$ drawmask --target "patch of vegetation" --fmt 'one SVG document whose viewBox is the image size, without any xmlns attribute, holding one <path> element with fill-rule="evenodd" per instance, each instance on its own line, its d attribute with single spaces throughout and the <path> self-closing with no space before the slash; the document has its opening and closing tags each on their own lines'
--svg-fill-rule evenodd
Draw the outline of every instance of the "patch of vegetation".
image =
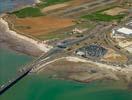
<svg viewBox="0 0 132 100">
<path fill-rule="evenodd" d="M 100 10 L 102 11 L 98 11 L 84 16 L 82 16 L 82 18 L 90 20 L 99 21 L 105 21 L 109 22 L 114 20 L 119 21 L 126 16 L 126 14 L 122 14 L 114 16 L 109 15 L 101 13 L 105 10 Z"/>
<path fill-rule="evenodd" d="M 47 35 L 43 35 L 37 36 L 35 37 L 41 40 L 45 40 L 58 39 L 63 39 L 67 37 L 68 36 L 70 35 L 66 34 L 58 34 L 50 33 Z"/>
<path fill-rule="evenodd" d="M 84 28 L 91 29 L 95 27 L 95 25 L 90 23 L 89 25 L 89 23 L 85 23 L 85 24 L 80 25 L 80 28 Z"/>
<path fill-rule="evenodd" d="M 32 17 L 34 17 L 43 16 L 43 12 L 42 14 L 41 9 L 47 6 L 53 5 L 56 4 L 66 2 L 71 0 L 46 0 L 48 1 L 44 0 L 40 0 L 43 1 L 39 4 L 38 4 L 34 7 L 27 7 L 23 9 L 16 11 L 10 14 L 14 14 L 19 18 Z"/>
<path fill-rule="evenodd" d="M 13 26 L 17 29 L 21 29 L 19 30 L 27 29 L 31 29 L 31 27 L 29 26 Z"/>
<path fill-rule="evenodd" d="M 62 3 L 69 1 L 71 0 L 46 0 L 48 1 L 44 0 L 40 0 L 43 2 L 37 5 L 39 8 L 43 8 L 51 5 Z"/>
<path fill-rule="evenodd" d="M 36 7 L 29 7 L 22 9 L 18 11 L 13 12 L 12 14 L 14 14 L 19 18 L 32 17 L 42 16 L 44 14 L 42 13 L 41 13 L 40 9 Z"/>
</svg>

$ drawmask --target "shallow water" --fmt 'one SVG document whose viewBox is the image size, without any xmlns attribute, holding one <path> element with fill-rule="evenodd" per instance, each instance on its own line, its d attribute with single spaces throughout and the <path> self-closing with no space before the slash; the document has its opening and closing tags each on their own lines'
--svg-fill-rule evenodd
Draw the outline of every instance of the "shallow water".
<svg viewBox="0 0 132 100">
<path fill-rule="evenodd" d="M 0 48 L 0 84 L 4 83 L 5 82 L 14 76 L 15 76 L 19 69 L 23 67 L 26 63 L 30 62 L 33 58 L 29 56 L 22 54 L 20 54 L 16 52 L 6 49 L 4 49 Z"/>
<path fill-rule="evenodd" d="M 88 84 L 84 84 L 71 81 L 63 80 L 52 79 L 48 78 L 42 74 L 38 74 L 40 75 L 31 75 L 27 76 L 22 80 L 20 81 L 14 86 L 1 96 L 0 95 L 0 100 L 132 100 L 132 91 L 128 91 L 120 82 L 120 84 L 110 83 L 105 82 L 105 83 L 100 82 L 96 82 Z M 23 67 L 26 63 L 28 63 L 33 60 L 33 58 L 29 56 L 22 54 L 17 53 L 10 50 L 0 48 L 0 85 L 7 81 L 11 78 L 16 75 L 18 70 Z M 24 6 L 28 4 L 31 4 L 35 1 L 33 0 L 0 0 L 0 13 L 11 11 L 20 7 Z"/>
<path fill-rule="evenodd" d="M 34 3 L 36 1 L 34 0 L 0 0 L 0 14 L 4 12 L 12 11 L 26 5 L 30 5 Z"/>
<path fill-rule="evenodd" d="M 26 76 L 23 80 L 19 81 L 17 84 L 7 91 L 4 95 L 0 96 L 0 100 L 132 100 L 132 91 L 128 91 L 128 90 L 124 88 L 122 84 L 114 84 L 113 82 L 109 83 L 103 82 L 96 82 L 88 84 L 84 84 L 71 81 L 55 79 L 51 79 L 47 77 L 42 74 L 38 74 L 40 75 L 30 75 Z M 8 79 L 13 77 L 16 73 L 18 69 L 22 67 L 22 65 L 23 65 L 33 60 L 33 58 L 26 55 L 20 54 L 17 53 L 6 49 L 1 49 L 0 47 L 0 83 L 2 83 Z"/>
</svg>

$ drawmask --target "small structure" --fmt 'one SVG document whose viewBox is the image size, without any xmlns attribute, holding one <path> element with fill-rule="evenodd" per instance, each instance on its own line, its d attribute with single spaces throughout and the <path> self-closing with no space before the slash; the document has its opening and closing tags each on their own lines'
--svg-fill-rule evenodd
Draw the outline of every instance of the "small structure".
<svg viewBox="0 0 132 100">
<path fill-rule="evenodd" d="M 118 28 L 117 32 L 123 34 L 128 35 L 132 34 L 132 29 L 127 28 L 123 27 L 119 29 Z"/>
<path fill-rule="evenodd" d="M 79 33 L 83 33 L 83 31 L 77 28 L 76 28 L 72 30 L 73 35 L 74 34 Z"/>
<path fill-rule="evenodd" d="M 122 27 L 118 28 L 114 28 L 112 31 L 112 35 L 117 36 L 132 36 L 132 22 L 130 22 L 128 23 Z"/>
<path fill-rule="evenodd" d="M 65 39 L 65 40 L 58 42 L 56 45 L 61 48 L 65 48 L 75 40 L 73 39 Z"/>
<path fill-rule="evenodd" d="M 113 29 L 112 32 L 113 35 L 118 36 L 116 35 L 121 36 L 132 36 L 132 29 L 126 28 L 127 27 L 123 27 L 118 29 Z"/>
<path fill-rule="evenodd" d="M 81 51 L 77 51 L 76 54 L 80 56 L 85 56 L 85 52 Z"/>
</svg>

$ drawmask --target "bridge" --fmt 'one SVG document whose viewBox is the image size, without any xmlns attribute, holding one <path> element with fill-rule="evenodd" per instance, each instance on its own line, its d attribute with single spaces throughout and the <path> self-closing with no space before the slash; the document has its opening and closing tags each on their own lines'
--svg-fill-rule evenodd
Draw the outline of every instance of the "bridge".
<svg viewBox="0 0 132 100">
<path fill-rule="evenodd" d="M 54 48 L 45 54 L 41 54 L 43 55 L 41 56 L 35 60 L 30 64 L 26 65 L 20 72 L 21 73 L 17 73 L 19 74 L 15 76 L 17 77 L 15 77 L 7 82 L 8 83 L 3 84 L 0 88 L 0 95 L 1 95 L 14 85 L 20 80 L 30 73 L 34 67 L 35 66 L 39 64 L 41 60 L 46 60 L 44 61 L 48 60 L 45 58 L 50 57 L 55 54 L 62 51 L 62 49 L 58 47 L 56 47 Z"/>
<path fill-rule="evenodd" d="M 43 54 L 35 60 L 30 64 L 26 65 L 17 76 L 12 79 L 0 87 L 0 95 L 2 95 L 4 93 L 19 81 L 25 77 L 27 75 L 38 65 L 43 64 L 54 59 L 55 59 L 55 55 L 57 58 L 56 54 L 58 54 L 62 53 L 65 49 L 66 48 L 78 43 L 81 43 L 79 42 L 83 41 L 87 39 L 91 39 L 89 38 L 93 37 L 94 34 L 92 33 L 98 33 L 98 31 L 102 26 L 98 27 L 97 26 L 97 31 L 93 30 L 95 31 L 92 31 L 87 35 L 78 39 L 66 42 L 63 42 L 58 45 L 57 45 L 52 49 L 48 52 L 44 54 Z M 102 30 L 103 32 L 103 27 Z"/>
<path fill-rule="evenodd" d="M 43 54 L 38 58 L 35 60 L 30 64 L 29 64 L 23 68 L 17 76 L 10 80 L 6 83 L 0 87 L 0 95 L 1 95 L 14 85 L 20 80 L 30 73 L 34 68 L 35 70 L 35 66 L 45 63 L 55 58 L 53 57 L 52 59 L 52 56 L 54 56 L 59 53 L 60 53 L 66 48 L 71 45 L 72 45 L 76 42 L 78 41 L 74 41 L 70 43 L 68 42 L 69 43 L 64 43 L 63 45 L 63 43 L 60 45 L 55 46 L 55 47 L 48 52 L 44 54 Z M 83 38 L 82 40 L 84 40 Z"/>
<path fill-rule="evenodd" d="M 1 86 L 0 91 L 0 95 L 1 95 L 7 90 L 20 80 L 28 74 L 31 70 L 32 69 L 28 69 L 26 70 L 22 73 L 21 73 L 17 76 L 11 80 L 9 81 L 5 84 Z"/>
</svg>

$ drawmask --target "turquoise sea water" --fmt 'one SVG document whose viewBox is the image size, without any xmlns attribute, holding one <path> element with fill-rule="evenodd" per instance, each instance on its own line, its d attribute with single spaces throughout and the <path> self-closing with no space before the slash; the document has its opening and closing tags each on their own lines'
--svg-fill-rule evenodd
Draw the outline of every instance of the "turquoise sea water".
<svg viewBox="0 0 132 100">
<path fill-rule="evenodd" d="M 125 89 L 121 86 L 117 85 L 115 85 L 112 83 L 106 83 L 96 82 L 88 84 L 84 84 L 71 81 L 55 79 L 51 79 L 47 77 L 42 74 L 38 74 L 36 75 L 29 75 L 22 80 L 17 83 L 17 84 L 7 91 L 4 95 L 0 96 L 0 100 L 132 100 L 132 91 Z M 21 68 L 23 64 L 30 62 L 33 58 L 26 55 L 16 53 L 6 49 L 1 49 L 0 47 L 0 84 L 12 77 L 16 74 L 17 69 Z"/>
<path fill-rule="evenodd" d="M 0 48 L 0 83 L 1 85 L 4 81 L 5 82 L 14 76 L 15 76 L 19 69 L 25 65 L 27 63 L 33 59 L 33 58 L 26 55 L 16 53 L 16 52 L 9 50 Z"/>
<path fill-rule="evenodd" d="M 1 96 L 0 95 L 0 100 L 132 100 L 132 90 L 128 90 L 123 87 L 122 83 L 120 84 L 116 84 L 112 82 L 111 83 L 103 82 L 96 82 L 88 84 L 84 84 L 71 81 L 63 80 L 51 79 L 47 77 L 42 74 L 36 75 L 30 75 L 26 76 L 23 80 L 20 81 L 14 86 Z M 23 67 L 26 63 L 28 63 L 33 60 L 33 58 L 29 56 L 21 54 L 5 49 L 0 48 L 0 85 L 7 81 L 11 78 L 16 75 L 19 69 Z M 14 10 L 15 9 L 26 4 L 32 4 L 34 0 L 0 0 L 0 13 Z"/>
</svg>

